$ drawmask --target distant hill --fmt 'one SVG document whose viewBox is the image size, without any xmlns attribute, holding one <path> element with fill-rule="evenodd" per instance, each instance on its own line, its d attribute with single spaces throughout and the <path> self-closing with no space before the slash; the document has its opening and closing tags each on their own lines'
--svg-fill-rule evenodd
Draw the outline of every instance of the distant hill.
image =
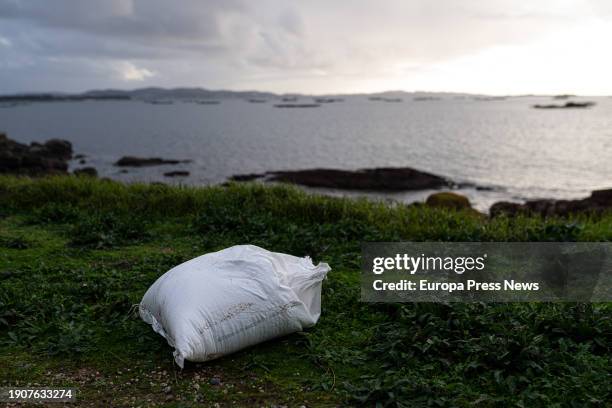
<svg viewBox="0 0 612 408">
<path fill-rule="evenodd" d="M 417 91 L 410 92 L 398 90 L 393 90 L 389 91 L 367 94 L 362 94 L 369 97 L 398 98 L 403 98 L 407 99 L 416 98 L 449 99 L 458 98 L 462 98 L 483 97 L 487 95 L 465 93 L 451 92 L 439 92 Z"/>
<path fill-rule="evenodd" d="M 110 89 L 96 90 L 73 94 L 63 93 L 30 93 L 7 95 L 0 95 L 0 102 L 21 101 L 68 101 L 91 100 L 143 100 L 147 101 L 156 100 L 208 100 L 231 99 L 275 99 L 288 96 L 294 96 L 300 98 L 323 97 L 372 97 L 425 100 L 473 97 L 482 96 L 472 94 L 444 92 L 423 92 L 389 91 L 374 93 L 315 95 L 309 95 L 293 93 L 279 94 L 269 92 L 249 91 L 213 90 L 197 87 L 189 88 L 185 87 L 175 88 L 148 87 L 131 90 Z"/>
<path fill-rule="evenodd" d="M 111 89 L 105 90 L 91 90 L 81 95 L 96 97 L 103 97 L 111 95 L 129 96 L 132 99 L 150 100 L 153 99 L 218 99 L 241 98 L 274 98 L 279 96 L 270 92 L 244 91 L 210 90 L 202 88 L 171 88 L 169 89 L 157 87 L 147 87 L 128 91 Z"/>
<path fill-rule="evenodd" d="M 194 100 L 222 99 L 239 98 L 245 99 L 254 98 L 276 98 L 280 96 L 269 92 L 247 91 L 210 90 L 202 88 L 173 88 L 169 89 L 157 87 L 150 87 L 131 90 L 105 89 L 103 90 L 92 90 L 82 93 L 75 94 L 55 93 L 35 93 L 4 95 L 0 95 L 0 101 L 37 101 L 41 102 L 50 101 L 68 101 L 91 100 L 130 100 L 128 99 L 141 100 L 179 99 Z"/>
</svg>

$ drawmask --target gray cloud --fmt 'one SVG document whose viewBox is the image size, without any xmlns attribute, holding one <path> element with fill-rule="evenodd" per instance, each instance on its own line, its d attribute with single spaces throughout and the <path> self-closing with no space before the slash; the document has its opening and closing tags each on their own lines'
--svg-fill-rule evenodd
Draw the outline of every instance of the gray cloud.
<svg viewBox="0 0 612 408">
<path fill-rule="evenodd" d="M 216 18 L 219 13 L 230 12 L 241 9 L 240 3 L 233 0 L 209 0 L 204 2 L 195 0 L 184 0 L 180 3 L 161 0 L 107 0 L 101 1 L 55 0 L 51 3 L 45 0 L 5 0 L 0 3 L 0 16 L 4 18 L 21 19 L 52 28 L 76 30 L 83 33 L 156 39 L 206 37 L 217 35 L 218 31 Z"/>
<path fill-rule="evenodd" d="M 606 0 L 540 1 L 492 0 L 484 2 L 479 0 L 421 0 L 415 1 L 393 0 L 378 2 L 368 0 L 287 2 L 279 0 L 176 0 L 107 0 L 93 1 L 71 0 L 0 0 L 0 92 L 52 89 L 78 90 L 101 86 L 131 87 L 150 84 L 256 88 L 264 85 L 272 89 L 312 86 L 314 91 L 332 89 L 374 79 L 428 71 L 432 66 L 479 53 L 492 47 L 525 45 L 559 31 L 567 31 L 593 18 L 609 18 L 612 9 Z"/>
</svg>

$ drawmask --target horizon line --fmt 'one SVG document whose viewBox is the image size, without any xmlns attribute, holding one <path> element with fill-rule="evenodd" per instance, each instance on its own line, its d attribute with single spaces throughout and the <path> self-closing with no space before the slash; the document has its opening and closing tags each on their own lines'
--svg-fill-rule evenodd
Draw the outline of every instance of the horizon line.
<svg viewBox="0 0 612 408">
<path fill-rule="evenodd" d="M 252 89 L 240 89 L 208 88 L 196 85 L 192 86 L 161 86 L 151 85 L 142 87 L 128 88 L 113 87 L 99 88 L 92 88 L 81 91 L 64 91 L 52 90 L 30 91 L 6 92 L 0 92 L 0 96 L 29 95 L 39 95 L 43 94 L 62 95 L 78 95 L 96 91 L 107 91 L 130 92 L 147 89 L 157 89 L 169 91 L 182 89 L 195 90 L 200 90 L 213 92 L 256 93 L 267 93 L 280 96 L 289 95 L 314 96 L 340 96 L 363 95 L 372 95 L 388 93 L 398 93 L 415 94 L 419 93 L 432 94 L 468 95 L 473 96 L 503 97 L 538 96 L 546 97 L 549 96 L 566 95 L 580 97 L 601 97 L 612 96 L 607 94 L 588 95 L 570 92 L 560 93 L 502 93 L 496 94 L 459 91 L 441 91 L 389 89 L 377 91 L 361 92 L 338 92 L 316 93 L 290 92 L 291 91 L 280 92 Z"/>
</svg>

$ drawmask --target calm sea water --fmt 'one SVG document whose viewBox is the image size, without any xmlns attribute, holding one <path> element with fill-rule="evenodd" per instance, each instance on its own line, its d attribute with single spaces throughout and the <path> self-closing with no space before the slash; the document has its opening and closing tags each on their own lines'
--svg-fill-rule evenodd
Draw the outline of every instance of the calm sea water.
<svg viewBox="0 0 612 408">
<path fill-rule="evenodd" d="M 402 103 L 373 102 L 361 97 L 349 97 L 344 102 L 327 104 L 311 109 L 275 109 L 271 103 L 255 104 L 240 100 L 224 100 L 220 105 L 202 105 L 179 102 L 169 105 L 156 105 L 135 101 L 110 101 L 39 103 L 0 109 L 0 129 L 16 140 L 27 142 L 58 138 L 70 139 L 76 152 L 88 155 L 88 165 L 96 167 L 101 175 L 125 181 L 160 181 L 176 183 L 207 184 L 224 182 L 230 175 L 275 170 L 326 167 L 349 169 L 386 166 L 408 166 L 446 176 L 454 180 L 492 187 L 494 191 L 461 190 L 482 210 L 498 199 L 518 201 L 530 198 L 574 198 L 586 196 L 592 189 L 612 187 L 612 98 L 588 98 L 597 102 L 597 106 L 583 110 L 538 110 L 529 108 L 533 103 L 551 103 L 550 98 L 515 98 L 489 102 L 466 99 L 453 99 L 419 102 L 406 100 Z M 188 164 L 131 169 L 125 174 L 111 164 L 124 155 L 149 156 L 194 160 Z M 373 197 L 385 197 L 403 201 L 422 200 L 428 192 L 369 195 Z M 163 172 L 184 168 L 192 173 L 188 178 L 166 179 Z M 346 194 L 341 192 L 325 191 L 330 194 Z"/>
</svg>

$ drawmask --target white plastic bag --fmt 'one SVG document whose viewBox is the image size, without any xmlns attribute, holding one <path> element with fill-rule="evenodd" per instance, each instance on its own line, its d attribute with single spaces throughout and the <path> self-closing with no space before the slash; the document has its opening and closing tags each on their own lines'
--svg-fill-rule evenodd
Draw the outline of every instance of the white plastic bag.
<svg viewBox="0 0 612 408">
<path fill-rule="evenodd" d="M 324 263 L 315 266 L 308 257 L 302 258 L 280 253 L 271 252 L 253 245 L 241 245 L 201 256 L 174 267 L 159 278 L 146 292 L 139 306 L 140 317 L 147 323 L 152 325 L 153 330 L 167 339 L 169 345 L 175 349 L 174 356 L 176 363 L 183 368 L 184 359 L 192 361 L 205 361 L 217 358 L 255 344 L 313 326 L 320 316 L 321 282 L 331 268 Z"/>
</svg>

